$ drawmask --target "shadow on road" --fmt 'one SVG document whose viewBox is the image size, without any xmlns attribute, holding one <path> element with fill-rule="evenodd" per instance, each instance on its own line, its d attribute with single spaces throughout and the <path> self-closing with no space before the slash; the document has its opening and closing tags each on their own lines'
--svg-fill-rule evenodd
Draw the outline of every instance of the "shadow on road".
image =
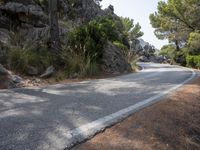
<svg viewBox="0 0 200 150">
<path fill-rule="evenodd" d="M 67 142 L 65 139 L 68 131 L 75 128 L 110 114 L 137 103 L 143 100 L 158 94 L 163 91 L 179 84 L 187 77 L 192 74 L 189 72 L 172 70 L 159 72 L 150 70 L 135 74 L 131 74 L 120 77 L 111 78 L 109 79 L 95 80 L 79 83 L 75 83 L 64 85 L 57 85 L 39 89 L 19 89 L 0 92 L 0 149 L 15 149 L 19 150 L 24 149 L 63 149 Z"/>
</svg>

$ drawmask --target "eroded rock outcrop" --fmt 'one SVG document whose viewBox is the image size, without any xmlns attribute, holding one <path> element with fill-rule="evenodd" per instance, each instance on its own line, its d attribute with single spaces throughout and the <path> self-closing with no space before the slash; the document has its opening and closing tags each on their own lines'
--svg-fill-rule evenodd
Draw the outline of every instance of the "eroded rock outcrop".
<svg viewBox="0 0 200 150">
<path fill-rule="evenodd" d="M 3 67 L 4 66 L 0 64 L 0 76 L 5 76 L 9 75 L 9 71 Z"/>
<path fill-rule="evenodd" d="M 39 50 L 41 45 L 48 45 L 50 35 L 48 19 L 48 5 L 42 2 L 46 1 L 32 0 L 3 0 L 0 6 L 0 63 L 4 64 L 7 58 L 8 49 L 12 46 L 14 38 L 10 36 L 15 35 L 20 41 L 19 45 L 23 48 L 28 46 L 29 49 L 34 49 Z M 114 13 L 114 8 L 111 6 L 104 10 L 92 0 L 81 0 L 71 1 L 59 0 L 60 20 L 60 35 L 62 43 L 66 42 L 65 38 L 67 34 L 73 27 L 67 25 L 63 22 L 67 20 L 72 22 L 73 26 L 78 26 L 82 24 L 90 21 L 96 17 L 112 15 L 113 17 L 117 17 Z M 122 50 L 113 45 L 114 44 L 109 43 L 107 47 L 104 51 L 103 64 L 104 71 L 112 73 L 119 72 L 125 72 L 131 70 L 130 66 L 126 60 Z M 30 73 L 35 75 L 39 73 L 35 71 Z M 44 70 L 40 72 L 40 73 L 46 71 Z"/>
<path fill-rule="evenodd" d="M 105 47 L 102 61 L 103 63 L 102 68 L 104 72 L 112 74 L 129 72 L 131 71 L 131 67 L 130 65 L 125 58 L 125 54 L 124 54 L 123 50 L 122 50 L 116 46 L 114 45 L 110 42 L 109 41 L 106 47 Z"/>
<path fill-rule="evenodd" d="M 21 87 L 23 84 L 23 80 L 20 76 L 16 75 L 12 72 L 8 70 L 2 65 L 0 63 L 0 89 L 11 88 Z"/>
<path fill-rule="evenodd" d="M 21 22 L 19 23 L 28 23 L 36 26 L 43 23 L 41 22 L 44 22 L 48 20 L 48 19 L 47 15 L 43 12 L 42 8 L 38 5 L 31 4 L 27 5 L 23 4 L 25 3 L 11 2 L 9 2 L 4 5 L 0 6 L 0 10 L 7 16 L 14 19 L 13 21 L 16 20 Z"/>
</svg>

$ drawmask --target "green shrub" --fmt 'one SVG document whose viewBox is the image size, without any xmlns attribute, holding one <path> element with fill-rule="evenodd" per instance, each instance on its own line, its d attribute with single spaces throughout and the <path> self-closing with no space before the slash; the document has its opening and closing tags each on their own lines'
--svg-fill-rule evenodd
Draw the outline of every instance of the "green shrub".
<svg viewBox="0 0 200 150">
<path fill-rule="evenodd" d="M 100 68 L 99 64 L 93 61 L 93 63 L 90 59 L 90 57 L 85 57 L 83 54 L 79 53 L 78 55 L 72 51 L 64 51 L 63 56 L 64 58 L 61 59 L 66 60 L 65 70 L 68 77 L 86 77 L 96 75 L 100 72 Z"/>
<path fill-rule="evenodd" d="M 18 47 L 13 47 L 9 52 L 9 61 L 8 66 L 9 64 L 10 69 L 21 73 L 25 73 L 27 65 L 28 66 L 32 66 L 38 68 L 39 70 L 43 70 L 51 64 L 52 63 L 51 59 L 52 60 L 51 56 L 47 49 L 44 48 L 36 50 L 29 49 L 25 49 Z"/>
<path fill-rule="evenodd" d="M 186 56 L 187 56 L 189 51 L 187 47 L 181 48 L 180 50 L 176 50 L 176 49 L 175 45 L 171 44 L 167 45 L 166 45 L 162 47 L 160 52 L 159 55 L 161 55 L 166 56 L 166 57 L 171 59 L 171 63 L 179 64 L 183 66 L 186 66 L 187 62 L 186 61 Z"/>
<path fill-rule="evenodd" d="M 81 26 L 77 28 L 69 35 L 68 48 L 69 49 L 73 50 L 73 51 L 76 55 L 80 55 L 84 57 L 84 58 L 89 57 L 92 62 L 98 62 L 101 60 L 103 52 L 103 49 L 106 42 L 106 38 L 104 33 L 100 28 L 97 22 L 93 21 L 86 25 Z"/>
<path fill-rule="evenodd" d="M 118 41 L 123 44 L 121 38 L 119 37 L 119 33 L 116 21 L 111 17 L 99 17 L 94 20 L 89 22 L 89 23 L 76 28 L 74 31 L 73 30 L 69 36 L 69 40 L 68 43 L 69 47 L 75 51 L 75 52 L 79 53 L 80 51 L 84 52 L 86 56 L 95 57 L 101 58 L 102 52 L 104 46 L 107 42 L 108 40 L 114 42 L 114 41 Z"/>
<path fill-rule="evenodd" d="M 195 68 L 200 69 L 200 55 L 188 55 L 186 59 L 187 63 L 188 68 L 189 67 L 191 67 Z"/>
<path fill-rule="evenodd" d="M 200 33 L 196 32 L 192 32 L 191 34 L 190 32 L 189 42 L 188 40 L 189 50 L 191 51 L 189 51 L 191 55 L 200 55 Z"/>
<path fill-rule="evenodd" d="M 124 50 L 126 57 L 126 53 L 128 53 L 128 49 L 123 42 L 124 37 L 122 36 L 123 34 L 123 30 L 120 26 L 121 22 L 120 18 L 118 21 L 117 19 L 109 16 L 107 17 L 99 17 L 94 20 L 89 22 L 89 23 L 82 25 L 76 28 L 69 34 L 68 35 L 68 39 L 65 50 L 63 52 L 62 56 L 62 60 L 65 64 L 67 75 L 70 76 L 74 74 L 77 74 L 82 77 L 87 76 L 91 76 L 99 73 L 101 69 L 100 66 L 101 66 L 101 62 L 103 55 L 103 50 L 107 43 L 107 41 L 111 41 L 115 45 L 120 48 Z"/>
<path fill-rule="evenodd" d="M 188 54 L 188 49 L 187 48 L 183 48 L 178 51 L 174 51 L 174 58 L 173 59 L 174 61 L 182 66 L 186 66 L 187 65 L 186 58 Z"/>
<path fill-rule="evenodd" d="M 174 53 L 176 50 L 174 45 L 170 44 L 168 45 L 166 45 L 162 47 L 159 53 L 159 55 L 162 55 L 167 57 L 171 59 L 175 58 L 174 57 Z"/>
<path fill-rule="evenodd" d="M 83 68 L 82 74 L 80 74 L 84 77 L 87 76 L 91 76 L 96 75 L 100 73 L 100 68 L 99 64 L 98 64 L 95 62 L 91 62 L 89 57 L 88 59 L 87 57 L 86 62 L 86 63 L 84 67 Z"/>
<path fill-rule="evenodd" d="M 122 43 L 118 41 L 114 41 L 113 44 L 119 48 L 125 51 L 128 51 L 128 47 L 126 46 Z"/>
</svg>

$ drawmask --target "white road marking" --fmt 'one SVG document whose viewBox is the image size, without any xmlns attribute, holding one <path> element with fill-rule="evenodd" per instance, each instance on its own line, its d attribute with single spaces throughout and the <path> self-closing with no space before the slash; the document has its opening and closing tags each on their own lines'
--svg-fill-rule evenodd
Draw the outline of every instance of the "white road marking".
<svg viewBox="0 0 200 150">
<path fill-rule="evenodd" d="M 180 84 L 166 91 L 164 91 L 159 94 L 147 99 L 135 104 L 131 106 L 121 110 L 117 112 L 104 117 L 92 122 L 77 128 L 73 129 L 69 131 L 65 134 L 67 138 L 66 139 L 67 143 L 66 148 L 67 149 L 75 145 L 76 144 L 81 142 L 92 137 L 93 136 L 103 130 L 107 127 L 112 125 L 127 117 L 137 111 L 148 106 L 157 102 L 161 100 L 161 96 L 162 97 L 175 90 L 192 80 L 196 75 L 196 72 L 195 72 L 191 69 L 186 68 L 193 73 L 192 74 L 187 80 L 186 80 Z"/>
</svg>

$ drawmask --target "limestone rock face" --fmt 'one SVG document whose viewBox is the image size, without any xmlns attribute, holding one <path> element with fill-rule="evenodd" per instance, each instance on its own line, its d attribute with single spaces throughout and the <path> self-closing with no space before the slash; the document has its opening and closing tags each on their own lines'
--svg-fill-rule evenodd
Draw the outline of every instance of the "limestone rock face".
<svg viewBox="0 0 200 150">
<path fill-rule="evenodd" d="M 7 61 L 8 48 L 4 46 L 4 45 L 0 43 L 0 63 L 5 64 Z"/>
<path fill-rule="evenodd" d="M 131 67 L 129 63 L 126 61 L 125 56 L 123 52 L 124 51 L 120 49 L 114 45 L 110 42 L 108 42 L 108 44 L 104 50 L 103 59 L 103 63 L 102 67 L 104 72 L 109 73 L 120 73 L 129 72 L 131 71 Z"/>
<path fill-rule="evenodd" d="M 0 89 L 9 88 L 13 88 L 20 87 L 23 81 L 23 79 L 17 75 L 14 74 L 10 71 L 3 67 L 4 66 L 0 64 Z"/>
<path fill-rule="evenodd" d="M 2 0 L 0 4 L 0 63 L 5 64 L 7 51 L 7 46 L 9 50 L 12 46 L 12 40 L 14 39 L 9 36 L 14 35 L 21 36 L 19 37 L 21 43 L 17 43 L 22 47 L 27 47 L 27 44 L 29 49 L 40 49 L 40 46 L 48 45 L 48 41 L 50 36 L 49 33 L 50 32 L 49 27 L 48 15 L 47 11 L 49 6 L 41 2 L 44 1 L 36 0 Z M 113 17 L 117 17 L 114 13 L 114 8 L 111 6 L 104 10 L 92 0 L 72 0 L 74 1 L 59 0 L 59 6 L 61 10 L 60 22 L 60 34 L 61 42 L 64 43 L 67 41 L 65 39 L 67 34 L 70 30 L 64 21 L 71 21 L 74 27 L 90 21 L 96 17 L 101 16 L 105 16 L 112 15 Z M 122 50 L 118 48 L 111 43 L 110 42 L 104 51 L 103 62 L 103 71 L 110 73 L 124 72 L 132 70 L 130 66 L 126 60 Z M 54 72 L 54 68 L 53 70 L 52 67 L 47 72 Z M 36 74 L 36 72 L 33 73 Z"/>
<path fill-rule="evenodd" d="M 10 39 L 9 31 L 5 29 L 1 28 L 0 29 L 0 43 L 2 44 L 9 45 L 10 43 L 11 37 Z"/>
<path fill-rule="evenodd" d="M 142 39 L 135 39 L 133 42 L 132 46 L 132 50 L 135 51 L 133 52 L 139 56 L 139 60 L 143 62 L 156 62 L 157 64 L 158 60 L 158 56 L 156 56 L 155 51 L 156 53 L 156 48 L 152 45 Z"/>
<path fill-rule="evenodd" d="M 11 19 L 4 15 L 3 16 L 3 11 L 0 10 L 0 28 L 9 29 L 11 21 Z"/>
<path fill-rule="evenodd" d="M 3 0 L 5 4 L 6 3 L 11 2 L 19 3 L 23 3 L 24 5 L 35 4 L 35 1 L 37 0 Z"/>
<path fill-rule="evenodd" d="M 69 6 L 68 9 L 68 17 L 73 20 L 75 21 L 79 21 L 83 23 L 83 22 L 87 22 L 93 19 L 98 16 L 103 12 L 100 7 L 100 6 L 95 3 L 94 0 L 77 0 L 73 2 L 71 2 L 67 1 L 67 6 Z"/>
<path fill-rule="evenodd" d="M 5 64 L 7 60 L 8 48 L 10 45 L 11 38 L 8 30 L 6 29 L 0 28 L 0 63 L 4 64 L 4 62 Z"/>
<path fill-rule="evenodd" d="M 3 6 L 0 7 L 2 11 L 5 11 L 12 14 L 24 14 L 28 16 L 32 16 L 40 18 L 45 18 L 46 16 L 43 11 L 41 7 L 37 5 L 29 4 L 31 5 L 24 5 L 24 3 L 10 2 L 7 3 Z"/>
<path fill-rule="evenodd" d="M 0 76 L 5 76 L 9 75 L 9 73 L 7 69 L 5 69 L 0 63 Z"/>
</svg>

